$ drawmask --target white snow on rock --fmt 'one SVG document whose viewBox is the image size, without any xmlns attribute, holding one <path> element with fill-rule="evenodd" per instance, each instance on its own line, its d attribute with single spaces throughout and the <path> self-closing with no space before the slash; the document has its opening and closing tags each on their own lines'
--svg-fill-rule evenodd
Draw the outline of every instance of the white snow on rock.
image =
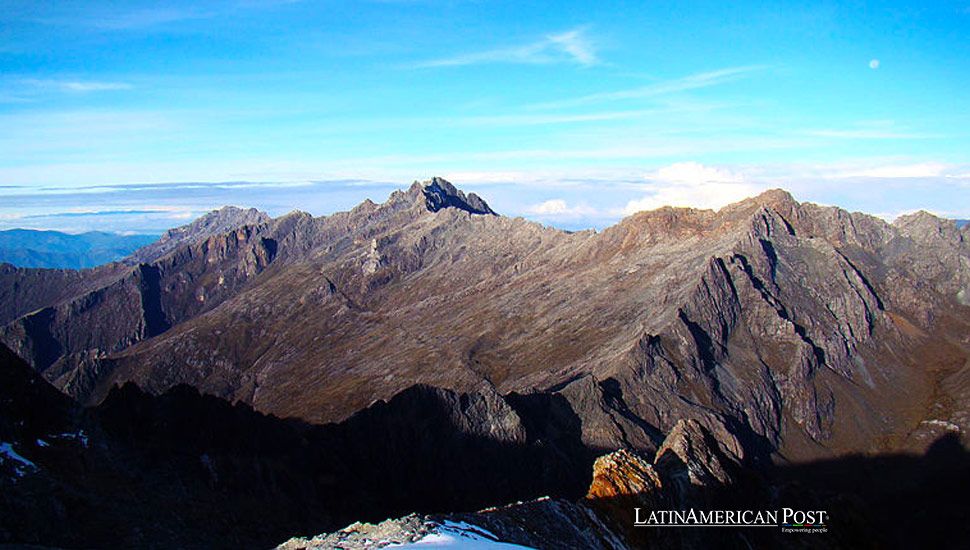
<svg viewBox="0 0 970 550">
<path fill-rule="evenodd" d="M 478 526 L 464 522 L 438 521 L 414 514 L 402 518 L 385 520 L 379 524 L 355 523 L 333 533 L 319 535 L 310 539 L 302 538 L 293 538 L 279 546 L 276 550 L 378 550 L 382 549 L 437 550 L 535 550 L 528 547 L 499 541 L 492 533 Z"/>
<path fill-rule="evenodd" d="M 14 450 L 12 444 L 4 442 L 0 442 L 0 463 L 5 463 L 9 462 L 13 464 L 13 472 L 16 477 L 22 477 L 28 472 L 35 471 L 38 469 L 36 465 L 22 456 Z"/>
<path fill-rule="evenodd" d="M 75 433 L 69 432 L 51 436 L 57 438 L 73 440 L 80 442 L 83 447 L 88 447 L 88 438 L 83 430 L 79 430 L 79 431 Z"/>
<path fill-rule="evenodd" d="M 396 544 L 389 545 L 388 548 L 421 550 L 430 549 L 469 550 L 533 550 L 528 547 L 498 541 L 494 535 L 479 527 L 463 522 L 456 523 L 450 521 L 446 521 L 423 538 L 415 542 L 400 545 Z"/>
</svg>

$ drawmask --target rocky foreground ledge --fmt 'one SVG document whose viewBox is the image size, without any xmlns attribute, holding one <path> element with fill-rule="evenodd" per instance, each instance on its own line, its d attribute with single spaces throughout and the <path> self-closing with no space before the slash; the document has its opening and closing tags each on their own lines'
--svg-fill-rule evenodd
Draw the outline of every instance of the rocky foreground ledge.
<svg viewBox="0 0 970 550">
<path fill-rule="evenodd" d="M 368 550 L 391 547 L 396 548 L 425 547 L 485 550 L 528 548 L 555 550 L 583 549 L 596 550 L 624 550 L 642 547 L 633 528 L 634 508 L 651 509 L 704 505 L 706 489 L 728 484 L 733 481 L 730 472 L 739 468 L 741 456 L 735 455 L 733 446 L 720 444 L 704 426 L 694 421 L 680 421 L 661 446 L 655 462 L 651 463 L 633 451 L 619 450 L 600 457 L 595 462 L 592 481 L 587 495 L 577 502 L 545 497 L 472 513 L 414 514 L 398 519 L 389 519 L 378 524 L 356 523 L 338 531 L 309 538 L 294 538 L 277 547 L 276 550 L 321 550 L 325 549 Z"/>
<path fill-rule="evenodd" d="M 740 446 L 698 421 L 680 420 L 662 443 L 652 462 L 637 452 L 621 449 L 596 459 L 588 493 L 578 501 L 544 498 L 468 513 L 416 514 L 375 524 L 356 523 L 333 533 L 287 541 L 275 550 L 368 550 L 382 548 L 444 548 L 462 550 L 552 550 L 723 549 L 816 548 L 831 549 L 940 547 L 963 548 L 953 543 L 967 540 L 968 526 L 957 518 L 966 517 L 970 457 L 955 438 L 940 438 L 923 457 L 911 454 L 845 457 L 808 464 L 777 466 L 756 471 L 743 465 L 747 458 L 737 453 Z M 657 523 L 678 523 L 663 511 L 706 513 L 720 511 L 738 514 L 748 511 L 754 523 L 765 521 L 761 528 L 733 524 L 729 528 L 657 527 Z M 781 514 L 792 510 L 824 511 L 823 523 L 810 529 L 789 527 Z M 653 513 L 662 520 L 653 523 Z"/>
</svg>

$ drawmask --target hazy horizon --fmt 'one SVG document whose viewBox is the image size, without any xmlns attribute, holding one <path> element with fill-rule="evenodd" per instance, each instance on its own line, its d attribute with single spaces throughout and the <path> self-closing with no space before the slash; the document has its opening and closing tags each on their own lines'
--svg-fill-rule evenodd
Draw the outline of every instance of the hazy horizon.
<svg viewBox="0 0 970 550">
<path fill-rule="evenodd" d="M 62 214 L 20 218 L 28 224 L 6 226 L 6 220 L 0 220 L 0 232 L 16 230 L 41 231 L 55 231 L 70 234 L 106 232 L 122 235 L 159 235 L 168 229 L 186 224 L 210 212 L 224 207 L 253 208 L 266 212 L 272 217 L 279 217 L 296 210 L 309 211 L 299 207 L 287 207 L 284 199 L 266 209 L 246 204 L 228 203 L 192 212 L 186 211 L 174 216 L 167 210 L 98 211 L 66 213 Z M 617 210 L 608 213 L 613 216 L 589 217 L 577 221 L 569 216 L 558 218 L 559 209 L 567 207 L 558 200 L 552 200 L 545 204 L 549 212 L 531 212 L 511 214 L 498 210 L 497 214 L 513 217 L 523 217 L 528 220 L 565 230 L 574 231 L 587 229 L 602 230 L 635 213 Z M 345 191 L 333 204 L 334 209 L 321 212 L 309 212 L 315 216 L 327 216 L 338 212 L 350 210 L 365 200 L 382 203 L 395 191 L 404 191 L 410 183 L 403 185 L 375 182 L 353 182 L 362 189 Z M 196 182 L 183 184 L 169 184 L 177 186 L 206 187 L 212 186 L 221 189 L 240 187 L 251 189 L 253 197 L 264 194 L 266 189 L 275 187 L 275 183 L 239 182 L 204 184 Z M 312 195 L 316 186 L 326 186 L 336 183 L 323 181 L 288 187 L 302 187 L 300 196 Z M 105 218 L 114 218 L 118 220 L 113 229 L 104 230 L 90 224 L 90 220 L 100 220 Z M 921 209 L 915 209 L 892 215 L 884 213 L 862 212 L 881 218 L 890 224 L 898 216 L 915 212 Z M 489 187 L 484 187 L 476 191 L 458 186 L 463 191 L 477 192 L 495 209 L 496 205 L 487 198 Z M 727 204 L 753 197 L 767 189 L 709 208 L 716 210 Z M 947 216 L 939 216 L 956 221 L 959 227 L 967 222 L 966 218 Z M 650 205 L 637 211 L 650 210 L 672 205 Z M 388 191 L 382 195 L 374 195 L 375 190 L 383 190 Z M 813 202 L 803 200 L 793 194 L 794 199 L 799 202 Z M 39 225 L 35 227 L 26 226 L 35 220 Z M 836 205 L 821 204 L 825 206 L 840 206 Z"/>
</svg>

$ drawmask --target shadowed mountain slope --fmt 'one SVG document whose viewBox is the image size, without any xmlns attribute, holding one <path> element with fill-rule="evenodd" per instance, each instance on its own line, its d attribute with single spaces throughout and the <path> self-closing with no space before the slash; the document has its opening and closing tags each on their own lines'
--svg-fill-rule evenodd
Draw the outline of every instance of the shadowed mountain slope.
<svg viewBox="0 0 970 550">
<path fill-rule="evenodd" d="M 113 390 L 99 406 L 82 410 L 0 345 L 0 542 L 63 548 L 268 548 L 296 534 L 321 533 L 361 520 L 373 522 L 410 512 L 434 513 L 434 521 L 464 522 L 481 527 L 503 540 L 541 549 L 732 548 L 907 548 L 928 544 L 936 548 L 963 548 L 966 538 L 970 458 L 952 433 L 937 440 L 924 455 L 852 456 L 793 466 L 743 469 L 737 441 L 693 421 L 677 421 L 652 458 L 622 449 L 597 458 L 580 444 L 579 419 L 550 399 L 527 406 L 489 390 L 461 394 L 417 385 L 340 423 L 321 426 L 259 414 L 241 402 L 234 405 L 181 384 L 155 397 L 130 384 Z M 699 509 L 806 509 L 827 511 L 827 534 L 787 535 L 778 529 L 668 529 L 631 527 L 634 507 L 644 510 Z M 334 536 L 290 541 L 284 548 L 330 548 L 336 539 L 342 548 L 374 548 L 381 539 L 395 540 L 401 529 L 384 529 L 378 540 L 369 526 L 355 523 Z M 479 511 L 483 506 L 526 501 Z"/>
<path fill-rule="evenodd" d="M 542 443 L 526 430 L 520 416 L 494 391 L 458 393 L 418 385 L 358 413 L 340 424 L 317 425 L 260 414 L 241 402 L 234 405 L 181 384 L 155 397 L 130 384 L 112 390 L 99 406 L 82 410 L 7 349 L 0 345 L 0 543 L 15 542 L 74 548 L 268 548 L 297 533 L 312 533 L 335 528 L 358 519 L 374 521 L 416 510 L 475 510 L 493 504 L 533 498 L 548 494 L 579 498 L 588 484 L 593 455 L 578 443 L 578 431 L 563 433 L 559 443 Z"/>
</svg>

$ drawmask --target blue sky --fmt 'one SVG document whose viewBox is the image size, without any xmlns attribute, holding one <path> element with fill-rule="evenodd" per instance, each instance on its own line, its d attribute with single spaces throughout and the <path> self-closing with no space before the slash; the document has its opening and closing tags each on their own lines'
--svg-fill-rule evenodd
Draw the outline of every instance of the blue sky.
<svg viewBox="0 0 970 550">
<path fill-rule="evenodd" d="M 158 231 L 225 204 L 261 207 L 276 216 L 297 208 L 319 215 L 351 207 L 367 197 L 381 202 L 391 190 L 437 174 L 486 197 L 496 210 L 567 228 L 603 227 L 636 210 L 668 204 L 715 208 L 773 186 L 789 189 L 797 198 L 891 217 L 921 208 L 949 217 L 970 217 L 970 0 L 922 3 L 806 2 L 688 2 L 639 4 L 626 2 L 352 1 L 225 0 L 204 2 L 0 1 L 0 227 Z"/>
</svg>

